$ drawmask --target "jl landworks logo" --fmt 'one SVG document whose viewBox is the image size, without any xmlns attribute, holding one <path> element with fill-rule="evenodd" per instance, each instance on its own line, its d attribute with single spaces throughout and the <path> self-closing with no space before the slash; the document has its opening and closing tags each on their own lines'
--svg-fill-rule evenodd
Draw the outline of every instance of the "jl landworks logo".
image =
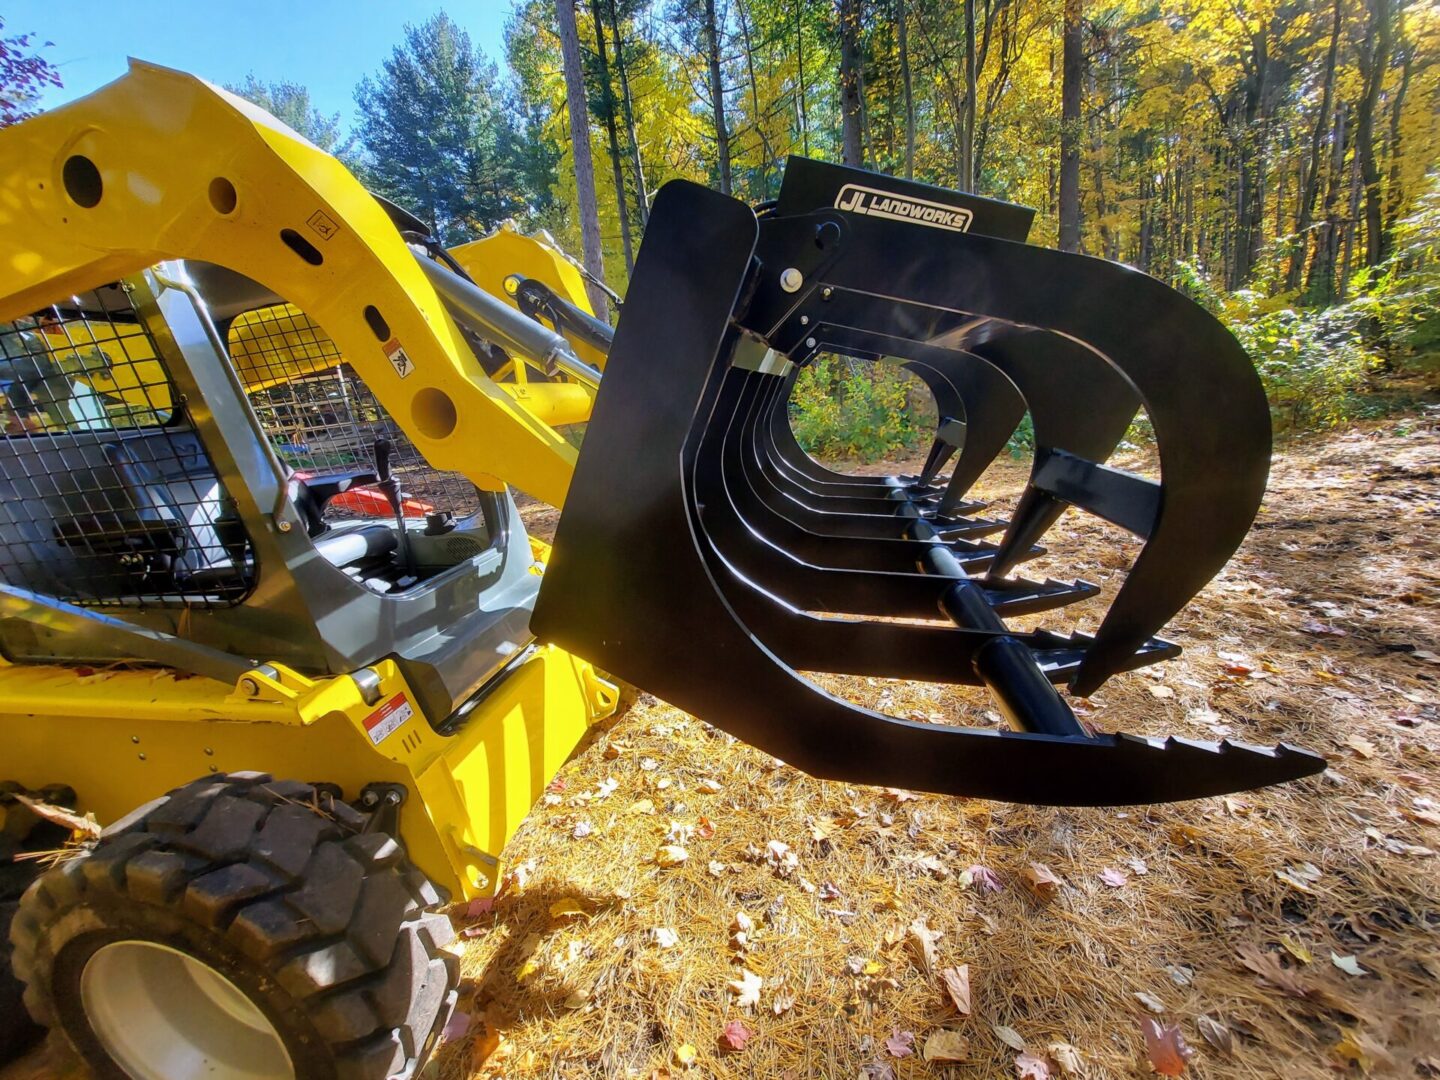
<svg viewBox="0 0 1440 1080">
<path fill-rule="evenodd" d="M 844 211 L 921 224 L 953 231 L 967 231 L 973 218 L 971 210 L 948 206 L 943 204 L 852 184 L 846 184 L 836 197 L 834 208 Z"/>
</svg>

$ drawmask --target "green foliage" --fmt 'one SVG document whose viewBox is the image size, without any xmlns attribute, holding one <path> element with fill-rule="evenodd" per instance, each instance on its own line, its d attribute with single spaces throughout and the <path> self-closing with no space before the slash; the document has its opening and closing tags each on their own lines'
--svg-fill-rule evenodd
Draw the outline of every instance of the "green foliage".
<svg viewBox="0 0 1440 1080">
<path fill-rule="evenodd" d="M 450 245 L 489 232 L 508 217 L 524 215 L 529 209 L 523 186 L 528 167 L 525 133 L 518 129 L 503 98 L 496 67 L 443 12 L 420 25 L 407 27 L 404 44 L 396 47 L 378 75 L 363 79 L 355 95 L 361 115 L 358 134 L 364 153 L 360 171 L 367 184 L 424 219 Z"/>
<path fill-rule="evenodd" d="M 251 74 L 240 84 L 227 84 L 226 89 L 258 106 L 291 128 L 319 148 L 344 159 L 353 144 L 353 138 L 341 140 L 340 118 L 338 114 L 325 115 L 313 107 L 308 89 L 294 82 L 263 83 Z"/>
<path fill-rule="evenodd" d="M 901 450 L 913 450 L 930 437 L 934 420 L 922 418 L 910 400 L 916 382 L 892 365 L 860 362 L 824 354 L 800 373 L 790 403 L 790 418 L 797 440 L 807 452 L 829 456 L 855 457 L 865 461 L 874 461 Z"/>
</svg>

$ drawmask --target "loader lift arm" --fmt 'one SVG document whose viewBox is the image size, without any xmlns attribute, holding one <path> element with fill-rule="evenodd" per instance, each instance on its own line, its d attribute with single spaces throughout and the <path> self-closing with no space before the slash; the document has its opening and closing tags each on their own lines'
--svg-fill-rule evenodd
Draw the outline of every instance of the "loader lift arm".
<svg viewBox="0 0 1440 1080">
<path fill-rule="evenodd" d="M 563 505 L 577 454 L 560 433 L 526 409 L 519 398 L 576 391 L 569 383 L 504 388 L 486 375 L 440 296 L 384 209 L 340 163 L 252 105 L 195 77 L 134 60 L 128 75 L 99 91 L 0 133 L 0 159 L 7 165 L 0 186 L 0 260 L 12 282 L 0 299 L 0 323 L 24 316 L 62 295 L 83 292 L 168 259 L 203 260 L 247 275 L 298 307 L 323 328 L 434 467 L 466 473 L 481 489 L 496 490 L 508 482 L 555 506 Z"/>
</svg>

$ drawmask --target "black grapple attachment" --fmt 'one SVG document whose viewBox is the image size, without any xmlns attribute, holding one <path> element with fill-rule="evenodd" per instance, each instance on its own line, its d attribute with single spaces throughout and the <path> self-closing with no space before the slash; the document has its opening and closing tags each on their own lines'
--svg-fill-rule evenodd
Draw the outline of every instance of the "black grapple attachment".
<svg viewBox="0 0 1440 1080">
<path fill-rule="evenodd" d="M 778 204 L 760 212 L 689 182 L 671 182 L 657 196 L 533 618 L 536 633 L 816 776 L 1035 804 L 1110 805 L 1181 800 L 1278 783 L 1321 771 L 1324 760 L 1306 751 L 1087 731 L 1056 687 L 1087 696 L 1112 676 L 1179 653 L 1155 634 L 1226 562 L 1248 531 L 1264 490 L 1270 448 L 1268 408 L 1258 379 L 1238 343 L 1209 314 L 1159 282 L 1120 265 L 1023 244 L 1029 210 L 844 168 L 792 158 Z M 931 389 L 940 419 L 934 444 L 919 476 L 871 477 L 835 473 L 808 457 L 792 436 L 786 408 L 797 370 L 823 351 L 904 365 Z M 1016 572 L 1067 506 L 1107 519 L 1145 542 L 1095 634 L 1008 629 L 1006 618 L 1057 609 L 1099 591 L 1087 581 L 1034 580 Z M 922 724 L 859 708 L 806 681 L 801 670 L 987 686 L 1013 731 Z M 1030 479 L 1010 521 L 991 518 L 966 494 L 1029 409 L 1037 446 Z M 1161 482 L 1104 465 L 1142 404 L 1156 433 Z"/>
</svg>

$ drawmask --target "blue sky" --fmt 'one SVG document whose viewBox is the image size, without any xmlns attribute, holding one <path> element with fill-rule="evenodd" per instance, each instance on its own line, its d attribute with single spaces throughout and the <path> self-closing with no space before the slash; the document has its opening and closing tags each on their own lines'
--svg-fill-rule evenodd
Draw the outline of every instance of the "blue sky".
<svg viewBox="0 0 1440 1080">
<path fill-rule="evenodd" d="M 420 22 L 444 9 L 492 59 L 503 64 L 503 28 L 512 6 L 511 0 L 292 0 L 241 0 L 237 3 L 161 0 L 118 5 L 112 0 L 9 0 L 4 6 L 5 35 L 31 32 L 55 44 L 42 52 L 58 68 L 65 85 L 44 95 L 43 104 L 49 108 L 89 92 L 123 74 L 129 56 L 187 70 L 216 83 L 236 83 L 250 73 L 265 82 L 294 81 L 309 87 L 314 104 L 325 113 L 339 113 L 346 129 L 354 120 L 353 88 L 361 77 L 375 72 L 401 38 L 403 26 Z"/>
</svg>

